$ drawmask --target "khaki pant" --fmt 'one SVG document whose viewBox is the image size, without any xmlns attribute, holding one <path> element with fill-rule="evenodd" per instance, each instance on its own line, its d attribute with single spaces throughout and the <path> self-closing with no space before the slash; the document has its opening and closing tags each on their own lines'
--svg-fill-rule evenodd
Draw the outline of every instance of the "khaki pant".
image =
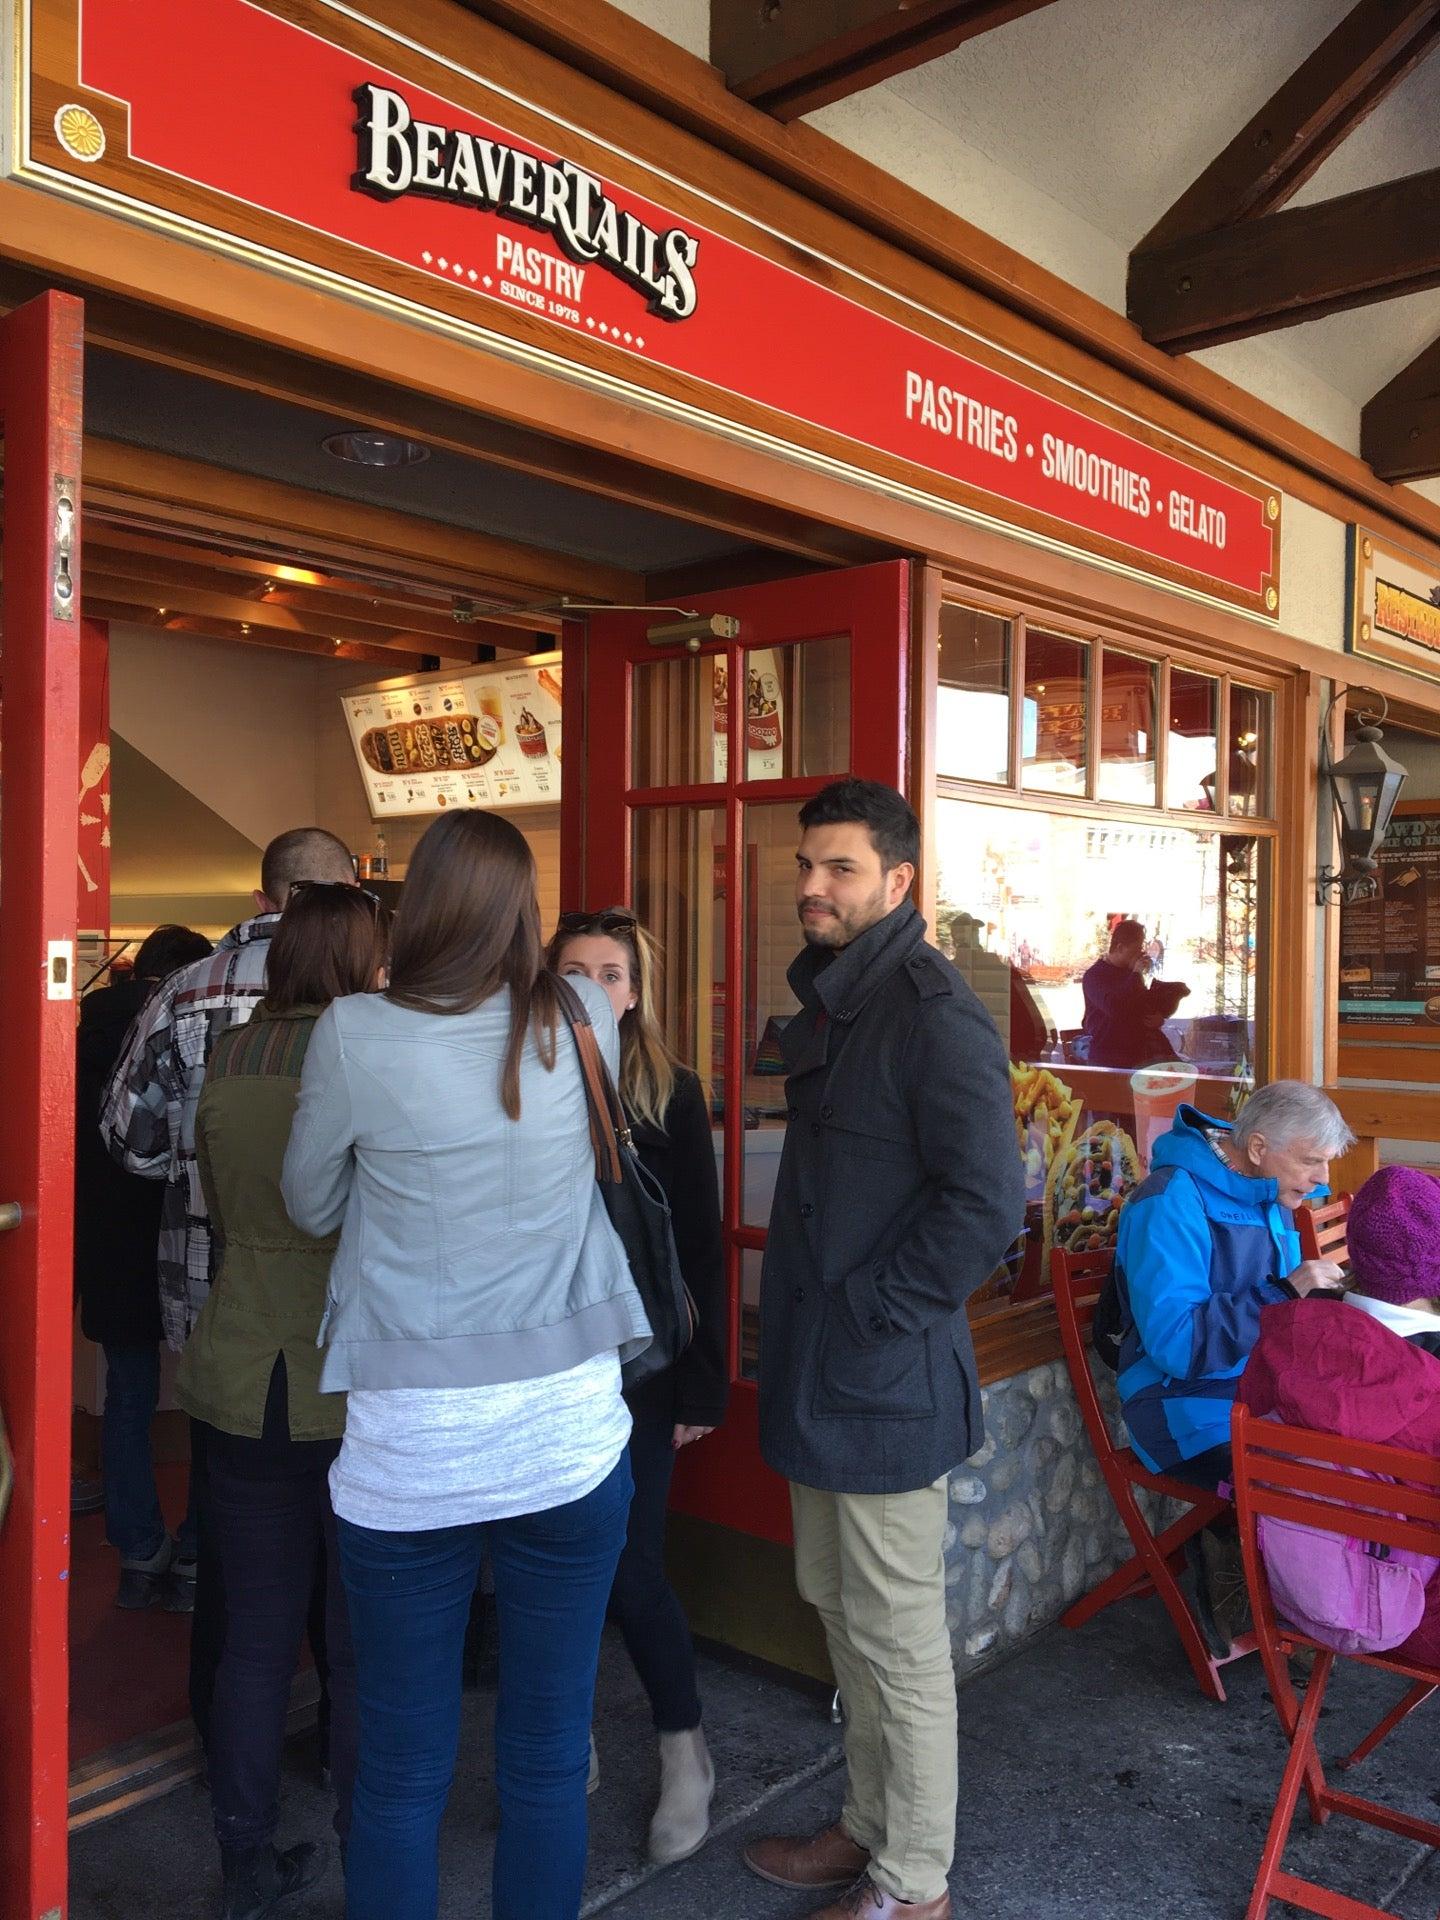
<svg viewBox="0 0 1440 1920">
<path fill-rule="evenodd" d="M 838 1495 L 791 1484 L 798 1589 L 820 1613 L 846 1716 L 845 1749 L 849 1784 L 841 1821 L 849 1837 L 872 1854 L 871 1877 L 882 1890 L 901 1902 L 930 1902 L 944 1893 L 954 1850 L 958 1776 L 957 1700 L 945 1609 L 943 1539 L 947 1513 L 947 1479 L 930 1487 L 898 1495 Z"/>
</svg>

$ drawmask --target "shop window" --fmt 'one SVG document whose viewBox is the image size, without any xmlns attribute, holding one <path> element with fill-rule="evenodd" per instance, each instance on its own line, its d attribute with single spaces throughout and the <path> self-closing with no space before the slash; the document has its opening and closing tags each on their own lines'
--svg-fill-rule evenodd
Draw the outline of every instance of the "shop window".
<svg viewBox="0 0 1440 1920">
<path fill-rule="evenodd" d="M 1219 682 L 1212 677 L 1179 668 L 1171 670 L 1166 751 L 1166 807 L 1179 811 L 1215 812 L 1218 756 Z"/>
<path fill-rule="evenodd" d="M 1083 797 L 1087 789 L 1090 648 L 1087 644 L 1031 628 L 1027 631 L 1025 645 L 1025 685 L 1022 724 L 1023 785 L 1030 790 Z"/>
<path fill-rule="evenodd" d="M 1264 1056 L 1265 950 L 1271 843 L 1261 835 L 1224 833 L 1155 816 L 1153 823 L 1037 810 L 944 796 L 937 804 L 937 938 L 995 1019 L 1009 1051 L 1016 1137 L 1026 1174 L 1026 1228 L 977 1309 L 990 1312 L 1046 1291 L 1051 1247 L 1098 1248 L 1113 1243 L 1120 1203 L 1147 1170 L 1151 1145 L 1183 1101 L 1225 1119 L 1239 1109 Z M 1087 1027 L 1085 975 L 1098 962 L 1107 970 L 1091 988 L 1124 988 L 1138 1002 L 1098 1039 Z M 1133 979 L 1105 959 L 1112 927 L 1121 918 L 1142 923 L 1145 945 Z"/>
<path fill-rule="evenodd" d="M 936 736 L 936 761 L 939 774 L 982 783 L 1008 784 L 1011 776 L 1011 690 L 1012 622 L 953 603 L 945 603 L 941 608 Z"/>
<path fill-rule="evenodd" d="M 1153 806 L 1156 801 L 1155 715 L 1158 703 L 1158 668 L 1153 662 L 1107 647 L 1101 657 L 1100 718 L 1100 758 L 1096 796 L 1102 800 L 1136 806 Z"/>
<path fill-rule="evenodd" d="M 1232 683 L 1230 690 L 1229 711 L 1228 812 L 1234 816 L 1267 818 L 1273 815 L 1271 758 L 1274 701 L 1272 694 Z"/>
</svg>

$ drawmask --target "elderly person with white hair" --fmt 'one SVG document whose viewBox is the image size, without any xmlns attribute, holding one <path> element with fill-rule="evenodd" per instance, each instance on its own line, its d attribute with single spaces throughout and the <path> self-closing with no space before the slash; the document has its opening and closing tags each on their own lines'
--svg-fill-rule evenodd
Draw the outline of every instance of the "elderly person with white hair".
<svg viewBox="0 0 1440 1920">
<path fill-rule="evenodd" d="M 1153 1145 L 1150 1175 L 1136 1188 L 1120 1214 L 1114 1277 L 1124 1326 L 1117 1382 L 1135 1452 L 1149 1468 L 1213 1489 L 1228 1476 L 1230 1415 L 1239 1380 L 1259 1333 L 1261 1309 L 1339 1283 L 1342 1270 L 1328 1261 L 1303 1261 L 1292 1209 L 1327 1182 L 1330 1159 L 1352 1144 L 1353 1134 L 1326 1094 L 1300 1081 L 1278 1081 L 1255 1091 L 1233 1124 L 1210 1118 L 1189 1105 L 1179 1107 L 1173 1127 Z"/>
</svg>

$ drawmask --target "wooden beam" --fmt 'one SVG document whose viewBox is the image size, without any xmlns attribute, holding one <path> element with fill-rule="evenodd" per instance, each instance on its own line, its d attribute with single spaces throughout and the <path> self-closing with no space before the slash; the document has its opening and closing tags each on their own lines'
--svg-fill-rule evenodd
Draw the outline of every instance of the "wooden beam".
<svg viewBox="0 0 1440 1920">
<path fill-rule="evenodd" d="M 1144 252 L 1187 235 L 1210 231 L 1279 210 L 1351 132 L 1440 41 L 1440 0 L 1361 0 L 1157 222 L 1136 249 Z"/>
<path fill-rule="evenodd" d="M 306 635 L 333 649 L 349 641 L 387 652 L 397 648 L 412 654 L 427 654 L 466 664 L 475 663 L 475 642 L 465 637 L 465 629 L 456 626 L 448 637 L 434 637 L 397 629 L 383 630 L 364 623 L 305 615 L 285 606 L 224 593 L 208 591 L 176 581 L 165 587 L 109 575 L 87 563 L 82 574 L 82 593 L 101 602 L 128 602 L 153 608 L 159 625 L 168 617 L 193 617 L 256 632 Z"/>
<path fill-rule="evenodd" d="M 739 97 L 785 123 L 949 52 L 968 40 L 1050 4 L 1053 0 L 711 0 L 711 59 Z"/>
<path fill-rule="evenodd" d="M 206 637 L 335 660 L 380 666 L 386 674 L 396 675 L 424 670 L 434 658 L 429 652 L 419 653 L 348 641 L 334 643 L 311 635 L 251 626 L 247 633 L 236 623 L 200 615 L 176 615 L 157 623 L 154 608 L 124 600 L 110 600 L 83 590 L 83 610 L 88 617 L 180 632 L 196 633 Z"/>
<path fill-rule="evenodd" d="M 1367 402 L 1361 413 L 1361 454 L 1383 481 L 1398 482 L 1440 475 L 1440 339 L 1436 340 Z"/>
<path fill-rule="evenodd" d="M 332 564 L 348 556 L 367 567 L 393 555 L 452 590 L 514 604 L 570 597 L 630 603 L 640 598 L 641 575 L 621 569 L 297 487 L 114 441 L 87 438 L 84 475 L 87 507 L 103 516 L 146 508 L 160 525 L 239 535 L 273 545 L 277 561 L 321 551 Z"/>
<path fill-rule="evenodd" d="M 1173 353 L 1192 351 L 1440 285 L 1440 168 L 1295 209 L 1290 209 L 1131 255 L 1126 310 L 1148 341 Z"/>
</svg>

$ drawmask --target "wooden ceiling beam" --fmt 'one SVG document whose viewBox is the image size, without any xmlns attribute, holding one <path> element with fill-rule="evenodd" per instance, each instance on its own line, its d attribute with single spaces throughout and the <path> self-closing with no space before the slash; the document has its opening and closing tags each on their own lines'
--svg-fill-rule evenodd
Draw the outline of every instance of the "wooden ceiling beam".
<svg viewBox="0 0 1440 1920">
<path fill-rule="evenodd" d="M 640 596 L 640 574 L 453 526 L 119 442 L 86 437 L 84 477 L 86 503 L 92 511 L 147 509 L 164 526 L 239 533 L 273 543 L 278 560 L 323 550 L 333 564 L 349 555 L 364 565 L 383 564 L 384 557 L 396 555 L 450 589 L 518 604 L 568 596 L 606 602 L 632 602 Z"/>
<path fill-rule="evenodd" d="M 711 0 L 710 56 L 737 97 L 786 123 L 947 53 L 967 41 L 1051 4 L 1054 0 Z"/>
<path fill-rule="evenodd" d="M 1440 41 L 1440 0 L 1362 0 L 1173 204 L 1139 244 L 1137 251 L 1149 251 L 1184 236 L 1211 231 L 1279 210 L 1354 129 Z"/>
<path fill-rule="evenodd" d="M 1361 415 L 1361 454 L 1383 481 L 1402 482 L 1440 475 L 1440 339 L 1435 340 L 1366 403 Z"/>
<path fill-rule="evenodd" d="M 1126 311 L 1148 341 L 1173 353 L 1192 351 L 1440 285 L 1440 168 L 1306 206 L 1282 211 L 1131 254 Z"/>
<path fill-rule="evenodd" d="M 388 632 L 360 623 L 305 616 L 293 609 L 231 594 L 213 592 L 175 582 L 163 587 L 106 574 L 82 561 L 82 595 L 104 601 L 119 601 L 153 608 L 155 623 L 163 626 L 170 617 L 194 617 L 251 631 L 306 635 L 335 650 L 348 642 L 380 649 L 382 654 L 396 648 L 415 654 L 426 654 L 466 664 L 475 662 L 476 646 L 459 627 L 445 640 L 398 629 Z"/>
<path fill-rule="evenodd" d="M 174 615 L 157 624 L 154 609 L 123 599 L 113 599 L 87 591 L 83 593 L 83 610 L 88 618 L 201 635 L 210 638 L 316 657 L 380 667 L 387 676 L 423 671 L 432 664 L 434 655 L 348 641 L 336 644 L 310 635 L 252 626 L 243 632 L 239 624 L 198 615 Z"/>
</svg>

